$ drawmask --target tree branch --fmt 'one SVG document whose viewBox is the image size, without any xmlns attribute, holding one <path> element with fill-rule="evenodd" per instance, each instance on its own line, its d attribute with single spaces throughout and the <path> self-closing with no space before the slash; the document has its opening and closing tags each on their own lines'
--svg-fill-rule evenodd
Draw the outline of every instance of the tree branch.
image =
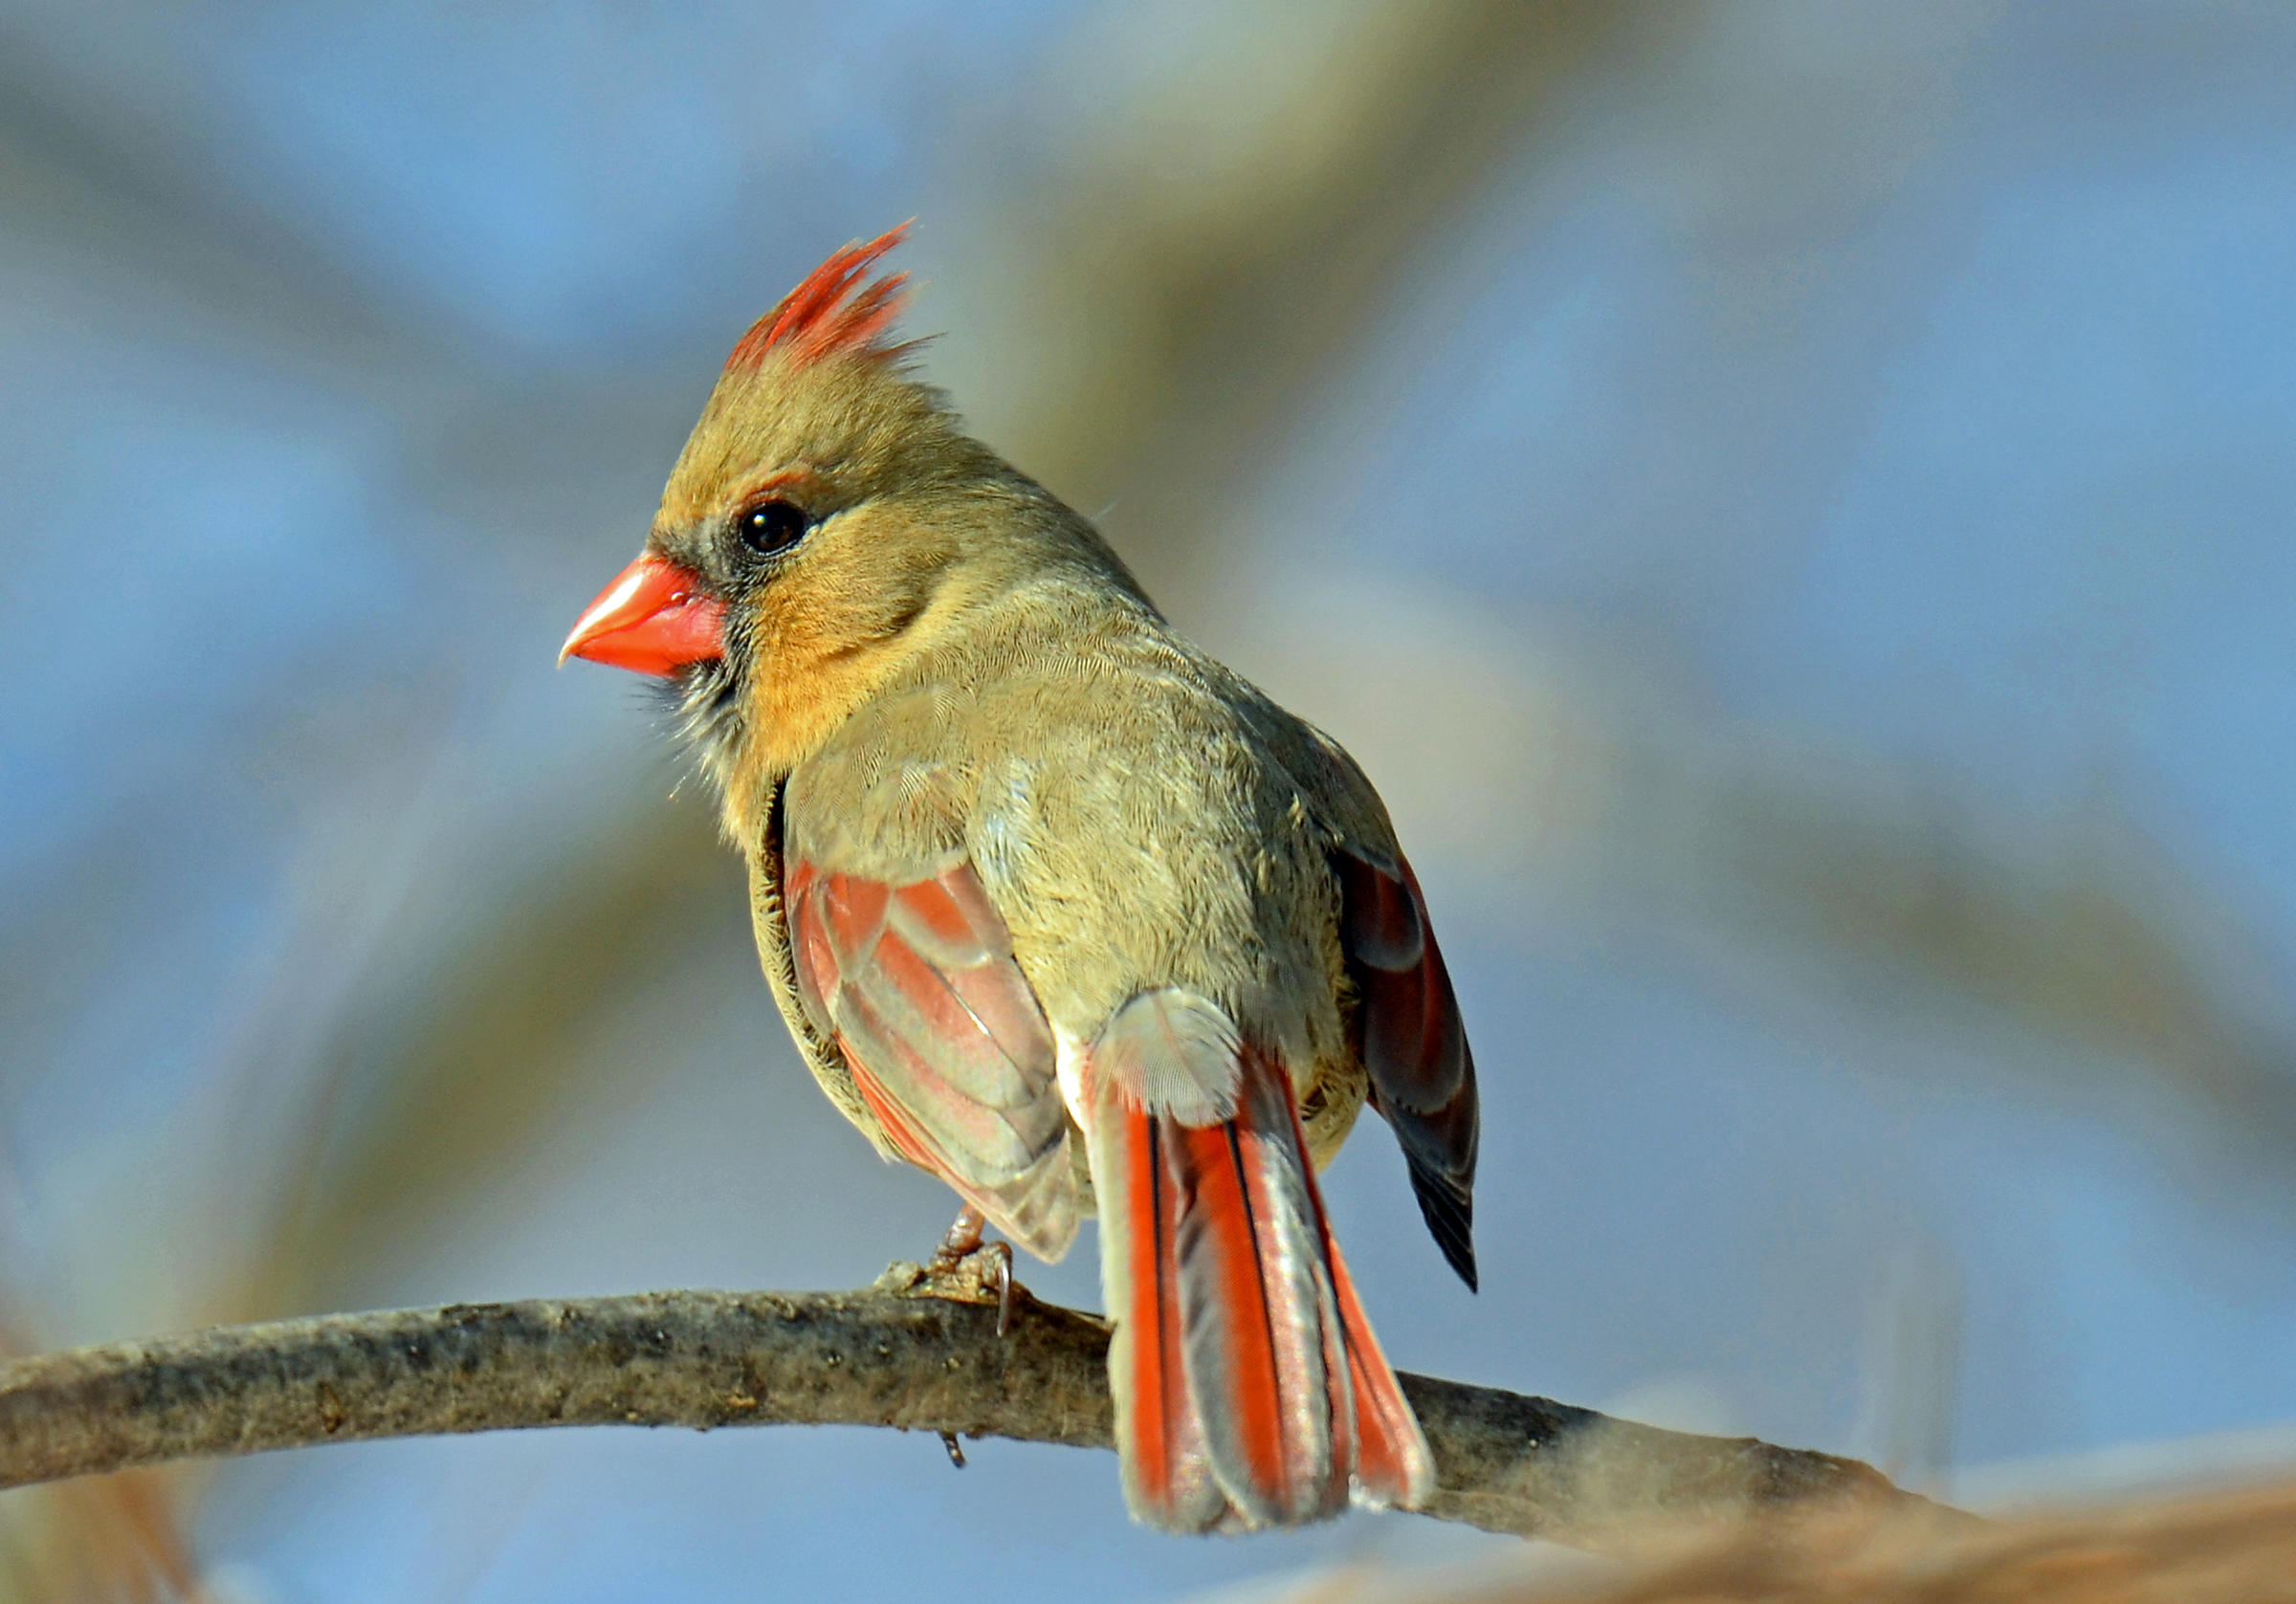
<svg viewBox="0 0 2296 1604">
<path fill-rule="evenodd" d="M 997 1336 L 994 1299 L 972 1260 L 947 1277 L 899 1263 L 864 1292 L 799 1294 L 685 1291 L 325 1316 L 228 1328 L 30 1357 L 0 1366 L 0 1487 L 190 1459 L 372 1439 L 558 1425 L 866 1424 L 1100 1448 L 1113 1445 L 1104 1326 L 1093 1317 L 1019 1297 L 1009 1335 Z M 1662 1432 L 1550 1400 L 1410 1374 L 1402 1378 L 1438 1460 L 1440 1489 L 1424 1513 L 1490 1529 L 1601 1549 L 1611 1535 L 1654 1519 L 1708 1521 L 1758 1509 L 1850 1504 L 1934 1508 L 1858 1461 L 1759 1442 Z"/>
</svg>

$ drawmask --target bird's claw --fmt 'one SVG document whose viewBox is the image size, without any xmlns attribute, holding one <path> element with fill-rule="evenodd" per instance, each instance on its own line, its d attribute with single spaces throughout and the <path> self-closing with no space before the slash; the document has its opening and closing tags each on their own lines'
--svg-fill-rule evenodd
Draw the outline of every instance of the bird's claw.
<svg viewBox="0 0 2296 1604">
<path fill-rule="evenodd" d="M 1013 1256 L 1010 1244 L 1000 1242 L 992 1245 L 997 1266 L 998 1299 L 997 1335 L 1002 1339 L 1009 1335 L 1015 1285 L 1012 1269 Z"/>
</svg>

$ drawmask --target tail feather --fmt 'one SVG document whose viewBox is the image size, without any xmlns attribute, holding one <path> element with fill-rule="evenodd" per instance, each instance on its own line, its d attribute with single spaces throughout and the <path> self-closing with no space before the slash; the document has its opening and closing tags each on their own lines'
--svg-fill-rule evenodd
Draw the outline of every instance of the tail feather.
<svg viewBox="0 0 2296 1604">
<path fill-rule="evenodd" d="M 1335 1241 L 1329 1246 L 1341 1320 L 1348 1334 L 1348 1361 L 1352 1387 L 1356 1435 L 1360 1444 L 1357 1462 L 1355 1495 L 1359 1502 L 1381 1506 L 1418 1508 L 1433 1494 L 1435 1483 L 1432 1457 L 1412 1410 L 1376 1341 Z"/>
<path fill-rule="evenodd" d="M 1179 1310 L 1162 1293 L 1178 1280 L 1158 1121 L 1113 1098 L 1095 1122 L 1093 1160 L 1101 1220 L 1103 1279 L 1109 1311 L 1117 1326 L 1109 1359 L 1122 1476 L 1128 1505 L 1141 1521 L 1169 1529 L 1197 1531 L 1214 1528 L 1227 1512 L 1227 1503 L 1212 1476 L 1200 1417 L 1189 1399 Z"/>
<path fill-rule="evenodd" d="M 1329 1518 L 1349 1502 L 1415 1505 L 1432 1488 L 1432 1465 L 1422 1435 L 1376 1343 L 1330 1234 L 1287 1078 L 1280 1066 L 1247 1046 L 1235 1119 L 1193 1127 L 1142 1110 L 1112 1083 L 1092 1094 L 1091 1153 L 1102 1215 L 1104 1285 L 1116 1330 L 1110 1362 L 1127 1498 L 1139 1520 L 1177 1530 L 1248 1528 Z"/>
<path fill-rule="evenodd" d="M 1293 1525 L 1336 1513 L 1346 1500 L 1345 1477 L 1334 1474 L 1330 1423 L 1348 1417 L 1345 1372 L 1326 1366 L 1322 1333 L 1331 1301 L 1296 1171 L 1279 1148 L 1239 1119 L 1220 1127 L 1173 1130 L 1166 1166 L 1180 1183 L 1176 1199 L 1177 1293 L 1189 1394 L 1201 1417 L 1214 1476 L 1247 1526 Z"/>
<path fill-rule="evenodd" d="M 1435 1490 L 1434 1465 L 1424 1437 L 1366 1317 L 1337 1241 L 1331 1231 L 1318 1196 L 1314 1196 L 1314 1219 L 1330 1273 L 1327 1290 L 1337 1306 L 1331 1331 L 1344 1334 L 1344 1363 L 1352 1407 L 1347 1413 L 1354 1441 L 1355 1499 L 1376 1506 L 1419 1508 Z M 1295 1103 L 1286 1094 L 1281 1108 L 1299 1152 L 1306 1153 L 1306 1142 Z M 1310 1169 L 1309 1183 L 1312 1195 L 1315 1185 Z"/>
</svg>

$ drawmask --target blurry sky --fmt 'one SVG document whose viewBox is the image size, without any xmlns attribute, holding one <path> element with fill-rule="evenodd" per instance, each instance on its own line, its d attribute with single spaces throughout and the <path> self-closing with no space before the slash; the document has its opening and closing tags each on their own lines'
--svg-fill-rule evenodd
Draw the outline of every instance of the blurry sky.
<svg viewBox="0 0 2296 1604">
<path fill-rule="evenodd" d="M 1184 626 L 1353 748 L 1389 798 L 1444 934 L 1486 1087 L 1479 1299 L 1449 1281 L 1372 1125 L 1327 1188 L 1386 1351 L 1402 1367 L 1875 1458 L 1934 1487 L 2008 1485 L 1997 1467 L 2296 1421 L 2296 11 L 2274 4 L 1093 3 L 418 7 L 9 2 L 0 17 L 0 1285 L 16 1341 L 54 1346 L 263 1313 L 682 1285 L 848 1286 L 928 1247 L 954 1205 L 935 1182 L 878 1165 L 804 1077 L 754 969 L 737 865 L 628 676 L 551 664 L 571 617 L 637 547 L 664 474 L 731 341 L 829 249 L 911 216 L 927 364 L 990 441 L 1093 516 Z M 793 1432 L 544 1434 L 278 1455 L 180 1483 L 197 1559 L 240 1596 L 284 1599 L 814 1597 L 1156 1597 L 1341 1556 L 1471 1553 L 1483 1538 L 1395 1515 L 1252 1542 L 1176 1543 L 1127 1527 L 1110 1458 L 985 1442 L 958 1475 L 930 1439 Z M 1094 1303 L 1091 1247 L 1024 1278 L 1045 1295 Z"/>
</svg>

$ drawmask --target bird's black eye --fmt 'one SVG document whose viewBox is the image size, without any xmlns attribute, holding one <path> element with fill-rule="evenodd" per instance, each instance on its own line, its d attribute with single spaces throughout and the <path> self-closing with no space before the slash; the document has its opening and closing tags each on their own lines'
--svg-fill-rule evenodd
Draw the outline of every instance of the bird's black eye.
<svg viewBox="0 0 2296 1604">
<path fill-rule="evenodd" d="M 761 502 L 739 515 L 736 521 L 737 533 L 743 545 L 760 556 L 770 556 L 785 551 L 800 541 L 809 531 L 813 522 L 802 509 L 787 501 L 776 498 Z"/>
</svg>

